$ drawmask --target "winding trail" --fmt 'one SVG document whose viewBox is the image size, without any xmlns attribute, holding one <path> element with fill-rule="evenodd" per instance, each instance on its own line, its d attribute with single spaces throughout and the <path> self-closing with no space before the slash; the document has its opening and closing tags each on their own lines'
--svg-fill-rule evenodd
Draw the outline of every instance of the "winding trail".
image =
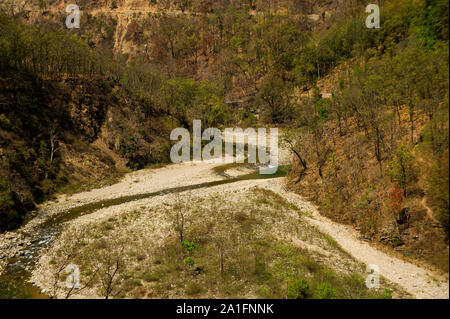
<svg viewBox="0 0 450 319">
<path fill-rule="evenodd" d="M 314 225 L 321 231 L 333 237 L 341 247 L 355 258 L 367 265 L 377 265 L 382 276 L 391 281 L 399 285 L 416 298 L 423 299 L 449 299 L 449 280 L 429 270 L 424 269 L 410 263 L 388 255 L 374 248 L 367 243 L 358 240 L 356 231 L 347 226 L 336 223 L 325 217 L 319 214 L 318 209 L 309 203 L 303 201 L 303 204 L 309 208 L 308 211 L 311 213 L 311 217 L 305 217 L 309 222 Z M 291 202 L 298 202 L 303 199 L 298 195 L 280 190 L 278 191 Z"/>
<path fill-rule="evenodd" d="M 426 210 L 428 217 L 432 220 L 436 222 L 437 222 L 436 218 L 435 218 L 432 210 L 427 204 L 427 198 L 428 197 L 424 196 L 421 201 L 421 203 L 424 207 Z"/>
</svg>

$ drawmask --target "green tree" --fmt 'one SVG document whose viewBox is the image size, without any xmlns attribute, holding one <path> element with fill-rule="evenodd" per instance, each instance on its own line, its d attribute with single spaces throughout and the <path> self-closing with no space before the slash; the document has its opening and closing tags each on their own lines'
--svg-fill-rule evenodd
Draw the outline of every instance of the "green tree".
<svg viewBox="0 0 450 319">
<path fill-rule="evenodd" d="M 163 84 L 162 89 L 164 93 L 165 101 L 169 114 L 174 117 L 182 124 L 186 127 L 190 127 L 189 120 L 187 114 L 188 110 L 195 107 L 196 96 L 198 92 L 198 83 L 192 79 L 174 78 L 167 81 Z"/>
<path fill-rule="evenodd" d="M 259 100 L 262 101 L 264 106 L 263 111 L 266 116 L 266 121 L 272 123 L 282 123 L 286 121 L 290 116 L 291 105 L 291 101 L 289 97 L 289 93 L 288 86 L 282 79 L 275 75 L 269 75 L 264 81 L 261 86 L 258 95 Z"/>
<path fill-rule="evenodd" d="M 403 144 L 398 149 L 396 154 L 393 159 L 389 163 L 389 175 L 393 181 L 397 182 L 402 189 L 405 197 L 407 196 L 407 187 L 411 182 L 415 180 L 416 176 L 413 166 L 413 160 L 414 158 L 411 152 L 407 146 Z"/>
</svg>

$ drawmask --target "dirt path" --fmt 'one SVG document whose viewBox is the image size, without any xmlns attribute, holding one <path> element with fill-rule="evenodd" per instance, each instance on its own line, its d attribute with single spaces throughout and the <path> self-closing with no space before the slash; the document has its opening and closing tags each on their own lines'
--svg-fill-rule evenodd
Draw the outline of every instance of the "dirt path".
<svg viewBox="0 0 450 319">
<path fill-rule="evenodd" d="M 421 201 L 421 203 L 425 208 L 427 212 L 428 217 L 432 220 L 437 222 L 436 218 L 435 218 L 432 210 L 427 204 L 427 198 L 428 197 L 424 196 Z"/>
<path fill-rule="evenodd" d="M 344 225 L 338 224 L 319 214 L 317 208 L 305 201 L 298 195 L 284 191 L 280 184 L 272 186 L 273 189 L 293 203 L 301 203 L 303 208 L 311 214 L 311 217 L 307 217 L 307 220 L 321 231 L 333 237 L 340 246 L 355 258 L 367 265 L 373 264 L 378 266 L 381 275 L 391 281 L 400 285 L 407 291 L 417 298 L 434 299 L 449 299 L 449 284 L 448 279 L 445 279 L 431 271 L 418 267 L 412 264 L 386 254 L 357 239 L 357 233 L 349 227 Z"/>
<path fill-rule="evenodd" d="M 449 282 L 441 278 L 429 271 L 418 267 L 412 264 L 390 256 L 372 247 L 366 243 L 357 240 L 352 230 L 342 225 L 336 224 L 318 214 L 314 211 L 315 219 L 310 219 L 311 223 L 319 228 L 323 232 L 328 234 L 334 238 L 341 246 L 345 250 L 358 260 L 368 265 L 373 264 L 378 266 L 380 270 L 380 274 L 391 281 L 397 283 L 414 296 L 421 299 L 449 298 Z"/>
</svg>

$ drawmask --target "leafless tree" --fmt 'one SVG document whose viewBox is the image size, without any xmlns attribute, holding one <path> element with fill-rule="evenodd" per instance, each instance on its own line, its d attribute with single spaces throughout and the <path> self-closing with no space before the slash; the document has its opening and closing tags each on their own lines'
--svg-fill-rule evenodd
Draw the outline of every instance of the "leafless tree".
<svg viewBox="0 0 450 319">
<path fill-rule="evenodd" d="M 73 284 L 70 288 L 65 286 L 61 286 L 61 283 L 66 279 L 63 275 L 70 264 L 75 262 L 75 260 L 80 253 L 80 249 L 83 245 L 84 241 L 83 239 L 87 234 L 73 228 L 69 230 L 65 235 L 70 240 L 62 240 L 63 244 L 58 253 L 58 257 L 56 261 L 53 261 L 54 267 L 56 268 L 53 274 L 52 293 L 52 298 L 56 299 L 60 296 L 64 295 L 64 298 L 67 299 L 81 292 L 86 288 L 91 286 L 95 279 L 98 271 L 98 269 L 94 269 L 86 279 L 81 287 L 77 286 L 75 282 Z"/>
<path fill-rule="evenodd" d="M 223 274 L 225 270 L 225 266 L 224 265 L 226 256 L 226 252 L 230 250 L 231 245 L 230 241 L 231 235 L 230 227 L 228 222 L 229 214 L 219 207 L 219 202 L 217 198 L 212 197 L 211 204 L 211 213 L 214 217 L 215 226 L 214 237 L 210 239 L 212 239 L 218 251 L 219 255 L 219 263 L 220 273 Z"/>
<path fill-rule="evenodd" d="M 69 264 L 73 262 L 74 258 L 78 255 L 80 246 L 81 238 L 80 234 L 74 229 L 68 231 L 66 236 L 71 237 L 71 240 L 64 242 L 58 253 L 59 257 L 58 260 L 52 260 L 52 263 L 55 265 L 56 269 L 53 275 L 52 293 L 52 297 L 56 299 L 60 290 L 60 286 L 61 276 Z"/>
<path fill-rule="evenodd" d="M 121 291 L 120 285 L 121 281 L 121 275 L 124 269 L 125 263 L 124 249 L 125 247 L 123 238 L 112 237 L 98 243 L 98 247 L 93 252 L 91 256 L 91 263 L 96 265 L 97 275 L 101 288 L 100 293 L 107 299 L 116 297 Z"/>
<path fill-rule="evenodd" d="M 282 142 L 284 142 L 289 148 L 295 156 L 296 156 L 303 168 L 303 169 L 300 173 L 298 178 L 296 182 L 297 183 L 301 180 L 305 173 L 307 169 L 307 165 L 306 160 L 302 157 L 301 152 L 297 149 L 299 148 L 298 143 L 299 145 L 298 141 L 295 141 L 296 137 L 298 139 L 301 135 L 297 136 L 296 132 L 286 130 L 282 137 Z"/>
<path fill-rule="evenodd" d="M 59 149 L 59 134 L 55 126 L 53 124 L 50 130 L 50 134 L 49 138 L 50 142 L 50 166 L 53 162 L 53 160 L 56 153 Z"/>
<path fill-rule="evenodd" d="M 173 205 L 169 209 L 171 210 L 167 212 L 171 215 L 174 228 L 178 234 L 181 244 L 184 240 L 184 232 L 186 224 L 188 212 L 189 212 L 191 201 L 191 193 L 189 192 L 186 196 L 182 197 L 179 193 L 174 194 L 171 199 L 173 200 Z"/>
</svg>

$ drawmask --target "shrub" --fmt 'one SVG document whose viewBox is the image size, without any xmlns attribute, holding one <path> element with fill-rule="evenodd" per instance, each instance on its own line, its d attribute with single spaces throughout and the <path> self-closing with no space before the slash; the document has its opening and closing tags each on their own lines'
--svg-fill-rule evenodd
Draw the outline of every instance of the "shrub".
<svg viewBox="0 0 450 319">
<path fill-rule="evenodd" d="M 388 289 L 384 289 L 384 291 L 379 297 L 379 299 L 392 299 L 392 295 L 393 291 Z"/>
<path fill-rule="evenodd" d="M 192 254 L 194 251 L 196 247 L 196 244 L 193 242 L 183 241 L 182 243 L 182 247 L 190 254 Z"/>
<path fill-rule="evenodd" d="M 195 282 L 191 282 L 187 284 L 186 289 L 186 293 L 189 295 L 195 295 L 200 293 L 204 290 L 203 289 L 200 285 Z"/>
<path fill-rule="evenodd" d="M 324 122 L 328 117 L 329 115 L 329 111 L 331 103 L 331 101 L 330 99 L 320 98 L 315 104 L 315 109 L 320 122 Z"/>
<path fill-rule="evenodd" d="M 184 259 L 184 263 L 189 266 L 193 266 L 195 263 L 192 257 L 188 256 L 190 257 L 188 257 Z"/>
<path fill-rule="evenodd" d="M 309 289 L 309 284 L 307 280 L 302 278 L 298 279 L 297 278 L 294 282 L 289 285 L 287 292 L 287 297 L 290 299 L 306 299 Z"/>
<path fill-rule="evenodd" d="M 152 273 L 145 273 L 143 277 L 143 279 L 147 282 L 156 282 L 160 280 L 164 275 L 165 274 L 161 271 L 156 271 Z"/>
<path fill-rule="evenodd" d="M 403 241 L 402 241 L 401 237 L 400 237 L 396 235 L 395 235 L 392 240 L 392 245 L 394 248 L 399 246 L 403 245 Z"/>
<path fill-rule="evenodd" d="M 318 299 L 333 299 L 336 297 L 336 293 L 332 286 L 328 283 L 324 282 L 326 283 L 320 283 L 316 288 L 316 294 Z"/>
</svg>

